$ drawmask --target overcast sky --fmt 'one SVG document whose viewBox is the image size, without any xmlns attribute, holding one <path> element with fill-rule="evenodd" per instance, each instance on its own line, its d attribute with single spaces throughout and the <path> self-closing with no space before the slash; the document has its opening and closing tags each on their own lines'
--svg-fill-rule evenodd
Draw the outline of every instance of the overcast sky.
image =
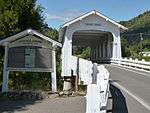
<svg viewBox="0 0 150 113">
<path fill-rule="evenodd" d="M 45 21 L 47 22 L 49 26 L 54 28 L 58 29 L 60 25 L 61 25 L 65 22 L 87 12 L 94 10 L 96 10 L 109 17 L 117 21 L 129 20 L 130 19 L 146 11 L 146 10 L 150 10 L 150 0 L 38 0 L 37 2 L 43 7 L 45 8 L 43 14 L 45 15 L 46 19 Z"/>
</svg>

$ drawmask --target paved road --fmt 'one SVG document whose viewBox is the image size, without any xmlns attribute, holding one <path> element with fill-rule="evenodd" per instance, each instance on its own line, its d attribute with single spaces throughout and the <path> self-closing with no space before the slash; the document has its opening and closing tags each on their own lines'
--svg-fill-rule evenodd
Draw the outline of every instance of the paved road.
<svg viewBox="0 0 150 113">
<path fill-rule="evenodd" d="M 33 101 L 29 100 L 23 101 L 22 100 L 18 101 L 6 101 L 0 102 L 0 113 L 85 113 L 85 98 L 80 96 L 79 96 L 75 97 L 59 98 L 46 99 L 39 101 Z"/>
<path fill-rule="evenodd" d="M 150 113 L 150 74 L 148 73 L 143 72 L 134 70 L 128 70 L 111 65 L 106 65 L 106 68 L 109 70 L 110 74 L 110 78 L 112 79 L 110 87 L 111 97 L 110 95 L 109 102 L 108 113 Z M 59 98 L 49 99 L 38 101 L 10 101 L 0 102 L 0 113 L 85 113 L 85 107 L 86 103 L 84 97 L 70 97 L 68 98 Z"/>
<path fill-rule="evenodd" d="M 113 85 L 111 87 L 111 91 L 113 99 L 114 99 L 115 105 L 112 105 L 113 109 L 114 110 L 109 110 L 110 112 L 117 113 L 150 113 L 150 74 L 145 72 L 138 71 L 131 69 L 126 69 L 123 67 L 119 67 L 112 65 L 106 65 L 106 68 L 109 70 L 110 74 L 111 81 Z"/>
</svg>

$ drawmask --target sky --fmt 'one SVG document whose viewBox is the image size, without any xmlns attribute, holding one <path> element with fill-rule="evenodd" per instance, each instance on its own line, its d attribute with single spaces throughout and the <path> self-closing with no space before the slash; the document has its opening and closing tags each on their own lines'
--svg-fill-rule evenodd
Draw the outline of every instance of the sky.
<svg viewBox="0 0 150 113">
<path fill-rule="evenodd" d="M 90 11 L 94 10 L 98 11 L 103 14 L 112 19 L 119 22 L 120 21 L 125 21 L 130 19 L 148 10 L 150 10 L 150 0 L 37 0 L 37 4 L 39 4 L 44 8 L 43 10 L 43 14 L 45 18 L 45 21 L 49 26 L 50 27 L 58 29 L 64 23 L 72 19 Z"/>
</svg>

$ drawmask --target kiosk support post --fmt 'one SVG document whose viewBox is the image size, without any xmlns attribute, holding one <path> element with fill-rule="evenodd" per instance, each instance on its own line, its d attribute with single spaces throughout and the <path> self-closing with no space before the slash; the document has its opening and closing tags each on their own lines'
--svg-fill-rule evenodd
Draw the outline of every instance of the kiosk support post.
<svg viewBox="0 0 150 113">
<path fill-rule="evenodd" d="M 9 71 L 7 70 L 8 58 L 8 43 L 6 43 L 5 48 L 4 62 L 3 73 L 3 79 L 2 88 L 2 92 L 8 92 L 8 83 L 9 75 Z"/>
<path fill-rule="evenodd" d="M 52 55 L 53 59 L 52 57 L 53 61 L 53 72 L 51 73 L 52 87 L 52 91 L 53 93 L 57 92 L 57 85 L 56 72 L 56 56 L 55 49 L 53 49 L 52 51 Z"/>
</svg>

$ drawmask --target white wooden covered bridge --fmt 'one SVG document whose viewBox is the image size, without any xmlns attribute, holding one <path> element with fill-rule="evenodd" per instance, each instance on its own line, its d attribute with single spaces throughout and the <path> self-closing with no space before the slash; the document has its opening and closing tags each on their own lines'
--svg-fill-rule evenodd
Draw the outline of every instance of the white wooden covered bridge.
<svg viewBox="0 0 150 113">
<path fill-rule="evenodd" d="M 63 25 L 61 27 L 59 31 L 59 39 L 62 43 L 63 44 L 62 51 L 62 76 L 66 77 L 67 76 L 71 76 L 72 55 L 73 51 L 73 45 L 88 46 L 90 47 L 92 51 L 91 54 L 91 61 L 99 63 L 102 62 L 110 62 L 111 60 L 111 58 L 120 59 L 121 59 L 121 49 L 120 34 L 121 30 L 127 30 L 127 28 L 121 25 L 120 24 L 96 11 L 91 11 L 66 23 Z"/>
</svg>

